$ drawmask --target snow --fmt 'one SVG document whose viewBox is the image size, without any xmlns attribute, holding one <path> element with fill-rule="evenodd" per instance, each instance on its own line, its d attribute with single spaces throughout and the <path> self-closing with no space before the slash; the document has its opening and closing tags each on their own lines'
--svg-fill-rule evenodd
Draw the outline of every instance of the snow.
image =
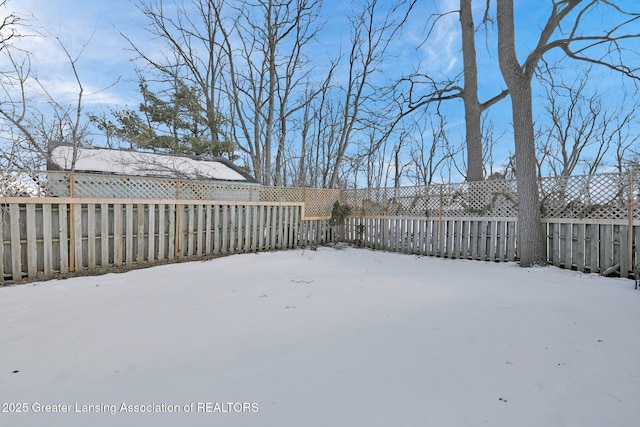
<svg viewBox="0 0 640 427">
<path fill-rule="evenodd" d="M 321 247 L 317 249 L 238 255 L 208 261 L 167 265 L 124 273 L 37 283 L 0 289 L 0 425 L 22 426 L 115 425 L 333 426 L 633 426 L 640 425 L 640 294 L 628 279 L 610 279 L 552 268 L 522 269 L 515 265 L 431 258 L 358 249 Z"/>
<path fill-rule="evenodd" d="M 128 175 L 175 177 L 189 177 L 193 179 L 200 178 L 235 181 L 247 181 L 246 177 L 221 162 L 212 160 L 197 160 L 186 157 L 107 149 L 77 147 L 78 152 L 75 166 L 77 171 L 98 172 L 104 172 Z M 71 168 L 73 156 L 73 146 L 61 145 L 54 148 L 51 153 L 51 160 L 67 171 Z"/>
</svg>

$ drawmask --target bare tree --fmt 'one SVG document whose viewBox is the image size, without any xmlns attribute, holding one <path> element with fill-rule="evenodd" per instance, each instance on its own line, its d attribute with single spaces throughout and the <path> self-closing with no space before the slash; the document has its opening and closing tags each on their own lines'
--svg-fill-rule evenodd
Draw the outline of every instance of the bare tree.
<svg viewBox="0 0 640 427">
<path fill-rule="evenodd" d="M 229 70 L 225 75 L 225 91 L 231 103 L 231 118 L 235 126 L 233 130 L 240 149 L 249 156 L 256 178 L 267 185 L 274 183 L 279 186 L 283 181 L 284 157 L 290 123 L 294 114 L 303 109 L 316 95 L 295 97 L 296 92 L 308 88 L 310 68 L 306 51 L 315 40 L 321 25 L 318 20 L 321 2 L 317 0 L 286 1 L 260 0 L 256 2 L 243 1 L 236 5 L 232 26 L 228 25 L 221 7 L 214 8 L 217 24 L 222 35 L 222 47 Z M 275 153 L 275 169 L 273 166 Z"/>
<path fill-rule="evenodd" d="M 3 14 L 0 23 L 0 51 L 4 49 L 7 44 L 13 39 L 17 38 L 21 35 L 18 31 L 18 26 L 22 23 L 22 19 L 18 17 L 15 13 L 6 13 L 8 14 Z M 0 0 L 0 10 L 4 11 L 7 6 L 7 0 Z"/>
<path fill-rule="evenodd" d="M 63 142 L 73 144 L 74 154 L 70 168 L 74 170 L 78 146 L 88 141 L 88 122 L 85 117 L 84 99 L 85 93 L 78 66 L 79 61 L 91 38 L 85 43 L 74 56 L 59 37 L 47 34 L 46 30 L 36 31 L 28 37 L 38 37 L 48 41 L 54 39 L 57 47 L 66 59 L 69 74 L 76 88 L 71 100 L 65 95 L 56 94 L 54 85 L 39 76 L 33 64 L 33 56 L 25 47 L 16 42 L 6 46 L 0 52 L 10 67 L 1 73 L 0 88 L 4 99 L 0 104 L 0 125 L 3 129 L 4 143 L 2 160 L 6 168 L 37 170 L 45 166 L 49 160 L 49 142 Z"/>
<path fill-rule="evenodd" d="M 347 59 L 347 82 L 343 87 L 342 116 L 335 162 L 329 183 L 329 187 L 336 187 L 340 166 L 349 145 L 368 104 L 375 103 L 376 91 L 372 86 L 372 80 L 384 59 L 390 43 L 394 36 L 402 27 L 406 19 L 407 14 L 413 6 L 415 1 L 408 2 L 404 1 L 395 4 L 384 12 L 381 3 L 377 0 L 367 0 L 364 5 L 363 10 L 350 19 L 351 25 L 350 49 Z M 406 7 L 406 12 L 398 14 L 403 7 Z M 383 17 L 379 20 L 378 16 L 382 11 Z"/>
<path fill-rule="evenodd" d="M 484 112 L 507 96 L 509 92 L 505 89 L 481 102 L 478 95 L 479 89 L 476 46 L 475 41 L 477 30 L 473 17 L 471 0 L 460 0 L 458 9 L 430 15 L 430 25 L 424 44 L 429 43 L 429 39 L 437 25 L 451 14 L 458 14 L 461 28 L 461 46 L 463 61 L 463 71 L 458 75 L 440 79 L 424 72 L 416 72 L 400 80 L 397 90 L 399 94 L 397 98 L 398 112 L 396 121 L 392 124 L 392 128 L 399 124 L 404 117 L 418 111 L 422 111 L 435 105 L 436 114 L 441 114 L 440 107 L 442 103 L 458 99 L 463 101 L 465 120 L 465 135 L 466 157 L 466 167 L 462 175 L 469 181 L 480 181 L 484 179 L 483 149 L 482 116 Z M 488 12 L 485 12 L 485 25 L 488 20 Z"/>
<path fill-rule="evenodd" d="M 444 169 L 451 168 L 451 163 L 458 152 L 452 148 L 445 130 L 447 125 L 446 120 L 443 116 L 431 116 L 430 121 L 415 120 L 415 127 L 413 133 L 416 139 L 411 152 L 411 157 L 413 169 L 413 180 L 415 185 L 424 186 L 431 185 L 437 177 L 442 175 L 445 171 Z"/>
<path fill-rule="evenodd" d="M 592 173 L 597 170 L 610 146 L 610 141 L 598 138 L 600 131 L 605 129 L 608 122 L 614 112 L 609 113 L 603 109 L 602 102 L 597 91 L 589 95 L 585 93 L 589 78 L 588 70 L 582 76 L 570 83 L 565 83 L 562 78 L 556 78 L 553 73 L 538 74 L 546 93 L 546 103 L 545 110 L 548 126 L 540 132 L 539 142 L 537 147 L 539 154 L 539 169 L 546 167 L 556 176 L 570 176 L 581 163 L 585 168 L 584 172 Z M 586 157 L 591 148 L 595 148 L 595 156 L 591 158 Z"/>
<path fill-rule="evenodd" d="M 535 71 L 543 55 L 554 48 L 560 48 L 568 57 L 605 66 L 633 78 L 637 78 L 633 67 L 624 63 L 622 54 L 624 50 L 620 45 L 625 40 L 639 37 L 640 34 L 623 33 L 640 19 L 640 14 L 627 12 L 615 4 L 607 0 L 553 0 L 551 12 L 542 30 L 536 45 L 521 64 L 516 53 L 513 0 L 497 0 L 498 54 L 500 68 L 511 98 L 514 136 L 519 209 L 518 219 L 519 232 L 520 265 L 527 266 L 546 263 L 546 251 L 540 219 L 539 201 L 536 174 L 536 156 L 532 104 L 532 93 L 531 82 Z M 619 20 L 608 28 L 602 28 L 600 34 L 585 34 L 581 24 L 587 13 L 600 6 L 608 7 L 618 14 Z M 566 21 L 569 31 L 558 31 L 562 26 Z"/>
</svg>

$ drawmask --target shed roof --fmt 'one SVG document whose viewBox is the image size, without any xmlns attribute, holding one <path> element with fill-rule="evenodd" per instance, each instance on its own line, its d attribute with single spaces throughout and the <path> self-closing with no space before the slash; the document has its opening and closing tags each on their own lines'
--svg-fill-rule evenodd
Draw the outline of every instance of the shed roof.
<svg viewBox="0 0 640 427">
<path fill-rule="evenodd" d="M 199 157 L 150 153 L 82 146 L 77 148 L 75 167 L 75 172 L 104 173 L 137 176 L 188 179 L 197 179 L 251 183 L 258 183 L 255 179 L 243 170 L 229 161 L 221 158 L 205 159 Z M 71 170 L 74 154 L 74 147 L 69 144 L 60 143 L 50 147 L 49 169 Z"/>
</svg>

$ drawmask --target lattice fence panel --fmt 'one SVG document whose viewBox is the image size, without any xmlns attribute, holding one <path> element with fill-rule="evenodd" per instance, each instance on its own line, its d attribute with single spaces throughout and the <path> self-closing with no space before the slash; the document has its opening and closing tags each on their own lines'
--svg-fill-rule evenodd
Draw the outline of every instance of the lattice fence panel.
<svg viewBox="0 0 640 427">
<path fill-rule="evenodd" d="M 544 217 L 553 218 L 617 219 L 628 219 L 630 194 L 634 191 L 630 186 L 629 175 L 611 174 L 545 178 L 540 181 L 541 210 Z"/>
<path fill-rule="evenodd" d="M 46 172 L 32 171 L 22 171 L 0 170 L 0 196 L 5 197 L 44 197 L 53 195 L 47 184 L 47 176 Z"/>
<path fill-rule="evenodd" d="M 260 190 L 254 185 L 226 183 L 220 183 L 201 181 L 189 181 L 181 180 L 179 183 L 179 199 L 196 200 L 213 200 L 236 201 L 258 201 L 260 196 Z"/>
<path fill-rule="evenodd" d="M 411 187 L 347 190 L 345 199 L 353 208 L 354 213 L 365 216 L 403 216 L 436 217 L 440 216 L 451 217 L 476 217 L 480 216 L 493 217 L 511 217 L 517 215 L 517 197 L 514 184 L 509 181 L 488 181 L 476 183 L 446 184 L 435 184 L 424 187 Z"/>
<path fill-rule="evenodd" d="M 304 188 L 294 187 L 260 187 L 260 201 L 277 202 L 304 202 Z"/>
<path fill-rule="evenodd" d="M 351 206 L 354 215 L 365 216 L 460 217 L 517 217 L 517 187 L 513 180 L 490 180 L 482 182 L 451 184 L 434 184 L 427 186 L 373 189 L 337 190 L 283 187 L 267 187 L 251 184 L 139 177 L 98 174 L 71 173 L 63 171 L 0 171 L 0 197 L 71 197 L 91 198 L 173 199 L 204 200 L 255 201 L 304 203 L 307 217 L 330 217 L 334 201 L 338 200 Z M 613 219 L 627 219 L 631 211 L 634 219 L 640 219 L 640 171 L 633 174 L 602 174 L 598 175 L 542 178 L 539 182 L 542 215 L 546 218 Z"/>
<path fill-rule="evenodd" d="M 158 179 L 143 179 L 132 177 L 126 177 L 102 175 L 84 174 L 74 174 L 74 197 L 89 198 L 126 198 L 149 199 L 164 199 L 176 197 L 176 183 L 168 180 Z"/>
<path fill-rule="evenodd" d="M 341 200 L 342 191 L 334 189 L 318 189 L 306 188 L 304 189 L 305 215 L 308 217 L 322 217 L 320 218 L 330 217 L 335 202 Z"/>
</svg>

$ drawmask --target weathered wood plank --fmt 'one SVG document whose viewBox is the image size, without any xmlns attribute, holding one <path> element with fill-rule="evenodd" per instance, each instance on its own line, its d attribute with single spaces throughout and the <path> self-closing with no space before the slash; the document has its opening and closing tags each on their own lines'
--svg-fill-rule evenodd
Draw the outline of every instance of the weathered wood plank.
<svg viewBox="0 0 640 427">
<path fill-rule="evenodd" d="M 236 253 L 237 228 L 237 208 L 235 205 L 231 205 L 228 207 L 229 211 L 229 235 L 228 233 L 229 241 L 229 253 Z"/>
<path fill-rule="evenodd" d="M 487 242 L 488 237 L 487 232 L 488 222 L 485 220 L 479 222 L 480 231 L 479 252 L 479 258 L 482 262 L 487 260 Z"/>
<path fill-rule="evenodd" d="M 444 224 L 446 228 L 446 241 L 445 252 L 441 256 L 451 259 L 454 257 L 454 246 L 455 230 L 454 232 L 455 226 L 455 220 L 447 220 Z"/>
<path fill-rule="evenodd" d="M 277 212 L 278 220 L 276 224 L 277 232 L 277 242 L 276 247 L 281 250 L 284 246 L 284 226 L 285 222 L 284 215 L 284 206 L 278 206 Z"/>
<path fill-rule="evenodd" d="M 410 220 L 402 217 L 401 222 L 400 233 L 401 237 L 400 241 L 401 245 L 400 251 L 401 253 L 408 254 L 410 250 L 410 236 L 411 232 L 410 227 Z"/>
<path fill-rule="evenodd" d="M 213 207 L 214 213 L 213 223 L 214 227 L 214 233 L 213 240 L 214 238 L 213 254 L 219 254 L 221 250 L 222 246 L 221 238 L 221 214 L 220 209 L 221 209 L 219 205 L 216 205 Z"/>
<path fill-rule="evenodd" d="M 151 263 L 155 262 L 156 258 L 156 222 L 155 224 L 156 216 L 156 205 L 152 203 L 147 205 L 148 209 L 147 211 L 148 213 L 147 248 L 147 261 Z"/>
<path fill-rule="evenodd" d="M 266 206 L 258 206 L 259 220 L 259 225 L 258 244 L 257 248 L 259 252 L 265 249 L 265 235 L 267 232 L 267 213 L 268 211 Z M 308 224 L 308 222 L 305 223 Z"/>
<path fill-rule="evenodd" d="M 291 215 L 291 219 L 289 235 L 289 247 L 294 249 L 297 245 L 297 235 L 298 223 L 297 225 L 299 208 L 292 206 L 290 207 Z"/>
<path fill-rule="evenodd" d="M 187 251 L 184 255 L 188 257 L 194 256 L 195 252 L 195 240 L 196 236 L 195 231 L 195 207 L 193 204 L 189 204 L 187 210 L 188 210 L 187 215 Z"/>
<path fill-rule="evenodd" d="M 230 207 L 226 205 L 222 205 L 222 253 L 228 253 L 229 249 L 229 211 Z"/>
<path fill-rule="evenodd" d="M 478 231 L 479 225 L 478 221 L 470 221 L 470 229 L 469 233 L 470 241 L 470 258 L 474 260 L 479 259 L 479 242 Z"/>
<path fill-rule="evenodd" d="M 496 262 L 496 248 L 497 230 L 497 226 L 496 221 L 488 221 L 488 227 L 489 227 L 487 239 L 488 239 L 488 250 L 487 259 L 492 262 Z"/>
<path fill-rule="evenodd" d="M 561 224 L 562 244 L 563 244 L 561 262 L 565 269 L 571 269 L 572 263 L 573 265 L 572 258 L 572 224 Z"/>
<path fill-rule="evenodd" d="M 437 220 L 430 220 L 431 227 L 431 231 L 430 240 L 431 251 L 430 256 L 438 256 L 438 254 L 440 243 L 440 229 L 441 221 Z"/>
<path fill-rule="evenodd" d="M 26 242 L 27 264 L 27 274 L 29 278 L 35 278 L 37 274 L 37 252 L 36 229 L 36 205 L 30 204 L 26 206 Z"/>
<path fill-rule="evenodd" d="M 169 224 L 168 231 L 168 259 L 172 260 L 176 257 L 178 249 L 177 248 L 177 243 L 178 239 L 177 232 L 177 219 L 178 211 L 177 206 L 172 204 L 173 205 L 169 205 L 168 220 Z"/>
<path fill-rule="evenodd" d="M 252 206 L 251 209 L 252 214 L 251 215 L 251 220 L 250 222 L 252 230 L 251 231 L 252 235 L 251 236 L 251 252 L 258 252 L 258 239 L 260 227 L 260 220 L 261 216 L 259 213 L 260 207 L 256 206 Z"/>
<path fill-rule="evenodd" d="M 634 258 L 632 264 L 634 265 L 631 267 L 635 268 L 636 265 L 640 265 L 640 226 L 634 226 L 633 232 L 634 248 L 635 248 L 634 253 Z"/>
<path fill-rule="evenodd" d="M 421 224 L 421 221 L 414 219 L 412 222 L 412 253 L 417 254 L 421 254 L 421 232 L 420 228 Z"/>
<path fill-rule="evenodd" d="M 68 231 L 69 229 L 67 212 L 68 206 L 65 202 L 58 205 L 58 213 L 59 247 L 60 265 L 59 269 L 60 273 L 64 274 L 69 272 L 69 249 Z"/>
<path fill-rule="evenodd" d="M 181 259 L 185 257 L 188 250 L 186 239 L 188 238 L 187 233 L 188 212 L 186 212 L 187 206 L 183 205 L 176 205 L 176 246 L 177 258 Z"/>
<path fill-rule="evenodd" d="M 88 268 L 96 268 L 96 244 L 97 246 L 96 231 L 97 226 L 96 219 L 96 205 L 92 203 L 87 204 L 87 264 Z"/>
<path fill-rule="evenodd" d="M 606 225 L 600 225 L 600 260 L 599 271 L 602 272 L 606 270 L 615 264 L 613 257 L 613 227 Z"/>
<path fill-rule="evenodd" d="M 167 226 L 166 224 L 167 222 L 166 214 L 165 205 L 158 205 L 158 243 L 157 256 L 158 260 L 163 260 L 166 255 L 165 248 L 167 245 L 165 230 Z"/>
<path fill-rule="evenodd" d="M 196 252 L 197 256 L 202 256 L 204 253 L 204 207 L 202 204 L 198 204 L 196 212 L 197 219 L 196 246 Z"/>
<path fill-rule="evenodd" d="M 42 204 L 42 214 L 43 222 L 42 226 L 43 234 L 43 272 L 46 278 L 47 277 L 51 276 L 53 272 L 53 237 L 52 214 L 52 204 Z M 3 279 L 2 264 L 2 245 L 2 226 L 0 221 L 0 279 Z"/>
<path fill-rule="evenodd" d="M 212 206 L 207 204 L 205 211 L 206 218 L 205 225 L 205 254 L 210 254 L 213 252 L 212 235 Z"/>
<path fill-rule="evenodd" d="M 560 261 L 561 257 L 560 250 L 561 245 L 560 244 L 560 224 L 554 223 L 549 224 L 551 239 L 551 260 L 552 264 L 556 266 L 560 266 Z"/>
<path fill-rule="evenodd" d="M 631 270 L 629 265 L 628 242 L 628 226 L 623 226 L 618 226 L 618 241 L 619 245 L 618 252 L 619 250 L 618 256 L 620 267 L 620 277 L 627 278 Z"/>
<path fill-rule="evenodd" d="M 509 221 L 507 224 L 507 261 L 511 262 L 515 261 L 516 257 L 516 237 L 517 223 L 514 221 Z"/>
<path fill-rule="evenodd" d="M 74 257 L 74 267 L 75 271 L 81 271 L 83 267 L 83 254 L 82 245 L 83 241 L 82 224 L 82 204 L 77 203 L 72 205 L 74 214 L 72 227 L 74 231 L 73 235 Z"/>
<path fill-rule="evenodd" d="M 137 227 L 136 240 L 137 246 L 135 259 L 137 264 L 143 264 L 145 260 L 145 204 L 136 204 L 137 210 Z"/>
<path fill-rule="evenodd" d="M 4 283 L 5 279 L 5 275 L 4 254 L 4 224 L 9 224 L 9 220 L 6 206 L 0 206 L 0 283 Z"/>
<path fill-rule="evenodd" d="M 585 272 L 585 228 L 584 224 L 574 224 L 572 232 L 572 243 L 573 263 L 578 271 Z"/>
<path fill-rule="evenodd" d="M 101 267 L 107 267 L 109 264 L 110 255 L 109 242 L 109 205 L 103 202 L 100 206 L 101 229 L 100 233 L 101 247 Z"/>
<path fill-rule="evenodd" d="M 597 272 L 598 244 L 598 225 L 591 224 L 587 224 L 585 227 L 585 269 L 592 273 Z"/>
<path fill-rule="evenodd" d="M 127 266 L 133 265 L 134 253 L 134 244 L 133 240 L 134 232 L 134 226 L 133 205 L 128 203 L 125 207 L 125 259 L 124 261 Z"/>
<path fill-rule="evenodd" d="M 495 221 L 496 227 L 496 261 L 503 262 L 506 260 L 506 238 L 505 221 Z"/>
<path fill-rule="evenodd" d="M 124 254 L 123 250 L 124 246 L 124 240 L 123 208 L 121 204 L 114 204 L 113 211 L 113 231 L 114 265 L 121 266 L 123 262 L 124 258 Z"/>
<path fill-rule="evenodd" d="M 453 258 L 460 259 L 458 258 L 463 258 L 462 251 L 463 240 L 462 235 L 462 220 L 454 220 L 453 231 L 454 236 L 453 243 Z"/>
<path fill-rule="evenodd" d="M 273 206 L 268 206 L 265 219 L 267 224 L 265 232 L 265 250 L 273 250 L 275 247 L 275 220 L 277 213 L 277 207 Z"/>
</svg>

